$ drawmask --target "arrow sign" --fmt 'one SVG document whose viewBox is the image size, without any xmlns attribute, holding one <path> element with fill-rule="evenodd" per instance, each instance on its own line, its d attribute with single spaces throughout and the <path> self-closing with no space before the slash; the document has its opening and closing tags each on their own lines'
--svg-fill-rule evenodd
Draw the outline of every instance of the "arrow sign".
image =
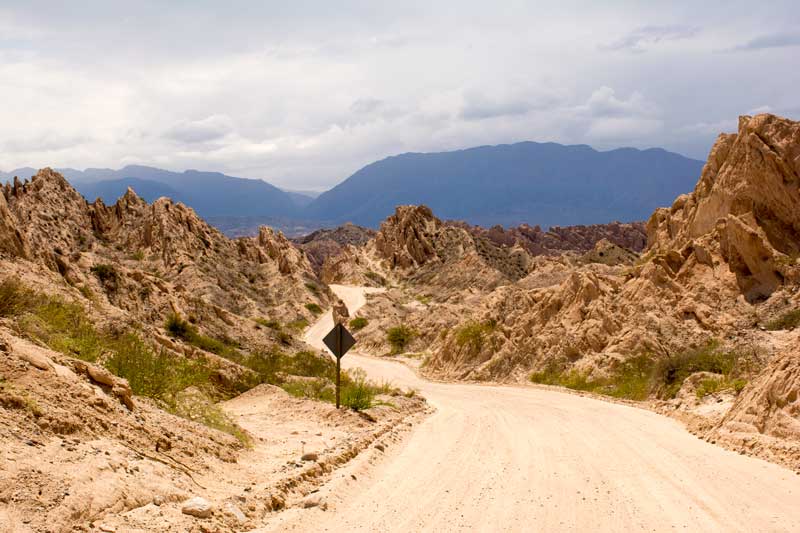
<svg viewBox="0 0 800 533">
<path fill-rule="evenodd" d="M 324 337 L 323 342 L 331 351 L 336 358 L 339 359 L 345 355 L 354 345 L 356 341 L 347 329 L 341 324 L 336 324 L 332 330 Z"/>
<path fill-rule="evenodd" d="M 336 407 L 338 410 L 340 406 L 341 370 L 341 358 L 357 343 L 350 333 L 341 323 L 337 323 L 329 333 L 324 337 L 323 342 L 330 350 L 336 358 L 336 387 L 335 391 Z"/>
</svg>

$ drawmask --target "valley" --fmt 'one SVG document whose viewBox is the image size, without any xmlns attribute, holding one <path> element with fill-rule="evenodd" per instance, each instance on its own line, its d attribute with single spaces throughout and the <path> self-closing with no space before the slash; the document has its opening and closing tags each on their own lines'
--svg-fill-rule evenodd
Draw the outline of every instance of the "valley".
<svg viewBox="0 0 800 533">
<path fill-rule="evenodd" d="M 482 227 L 440 218 L 426 205 L 400 205 L 374 230 L 349 224 L 291 240 L 279 231 L 262 226 L 255 236 L 229 238 L 184 204 L 163 197 L 148 203 L 131 187 L 112 204 L 87 200 L 59 173 L 46 167 L 29 180 L 12 179 L 0 193 L 0 517 L 0 531 L 128 531 L 491 530 L 501 523 L 506 530 L 659 530 L 791 531 L 799 517 L 794 503 L 800 491 L 800 424 L 798 417 L 800 322 L 800 217 L 800 123 L 769 114 L 740 117 L 738 131 L 719 135 L 693 191 L 654 211 L 646 223 L 616 223 L 562 227 Z M 320 341 L 337 320 L 354 332 L 357 347 L 343 359 L 343 409 L 333 407 L 335 364 Z"/>
</svg>

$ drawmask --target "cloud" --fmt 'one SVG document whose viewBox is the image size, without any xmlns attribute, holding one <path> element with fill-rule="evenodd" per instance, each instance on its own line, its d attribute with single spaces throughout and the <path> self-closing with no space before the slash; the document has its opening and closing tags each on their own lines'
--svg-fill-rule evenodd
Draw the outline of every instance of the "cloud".
<svg viewBox="0 0 800 533">
<path fill-rule="evenodd" d="M 354 101 L 349 108 L 351 113 L 360 114 L 370 114 L 375 112 L 384 107 L 386 103 L 382 100 L 375 98 L 365 97 L 367 98 L 360 98 Z"/>
<path fill-rule="evenodd" d="M 193 121 L 184 121 L 175 125 L 165 132 L 165 137 L 172 140 L 187 143 L 202 143 L 217 140 L 226 136 L 234 130 L 233 121 L 226 115 L 212 115 L 202 119 Z"/>
<path fill-rule="evenodd" d="M 628 115 L 645 115 L 652 114 L 655 110 L 653 105 L 646 101 L 643 95 L 637 91 L 633 92 L 627 100 L 618 98 L 613 88 L 603 86 L 592 92 L 585 106 L 586 110 L 593 116 L 610 117 L 620 117 Z"/>
<path fill-rule="evenodd" d="M 730 48 L 729 51 L 747 51 L 800 46 L 800 32 L 792 33 L 777 33 L 761 35 L 742 44 Z"/>
<path fill-rule="evenodd" d="M 0 167 L 120 167 L 131 161 L 176 170 L 197 168 L 270 181 L 292 189 L 330 187 L 367 163 L 406 151 L 436 151 L 527 140 L 590 144 L 599 148 L 660 146 L 703 158 L 720 129 L 719 120 L 733 120 L 758 104 L 783 114 L 797 106 L 792 88 L 800 85 L 800 70 L 790 48 L 722 56 L 713 52 L 731 45 L 730 37 L 773 34 L 798 19 L 795 1 L 776 0 L 756 18 L 739 5 L 726 9 L 690 1 L 613 3 L 570 0 L 555 3 L 513 2 L 499 10 L 477 0 L 343 2 L 270 2 L 242 0 L 235 11 L 219 9 L 209 2 L 140 3 L 125 8 L 99 0 L 66 4 L 52 0 L 6 1 L 0 12 L 0 128 Z M 658 58 L 634 52 L 658 51 Z"/>
<path fill-rule="evenodd" d="M 531 105 L 527 102 L 523 101 L 500 101 L 478 100 L 469 100 L 465 105 L 460 113 L 461 118 L 468 120 L 481 120 L 485 119 L 518 115 L 522 115 L 526 113 L 531 109 Z"/>
<path fill-rule="evenodd" d="M 623 50 L 639 53 L 643 52 L 654 45 L 664 42 L 686 39 L 693 37 L 699 33 L 699 28 L 690 26 L 674 25 L 668 25 L 664 26 L 643 26 L 616 40 L 600 46 L 600 50 L 610 50 L 614 51 Z"/>
</svg>

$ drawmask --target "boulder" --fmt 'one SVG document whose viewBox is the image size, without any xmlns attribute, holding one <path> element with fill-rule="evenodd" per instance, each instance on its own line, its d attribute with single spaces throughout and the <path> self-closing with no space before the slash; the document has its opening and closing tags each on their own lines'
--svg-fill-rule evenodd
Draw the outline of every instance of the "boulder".
<svg viewBox="0 0 800 533">
<path fill-rule="evenodd" d="M 184 502 L 181 509 L 182 513 L 199 518 L 208 518 L 212 516 L 214 510 L 212 504 L 202 497 L 195 497 Z"/>
</svg>

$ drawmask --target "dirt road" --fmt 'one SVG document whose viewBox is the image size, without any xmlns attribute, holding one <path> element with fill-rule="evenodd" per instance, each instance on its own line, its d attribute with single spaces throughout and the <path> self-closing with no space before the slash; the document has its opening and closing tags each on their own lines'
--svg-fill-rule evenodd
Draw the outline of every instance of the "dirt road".
<svg viewBox="0 0 800 533">
<path fill-rule="evenodd" d="M 800 530 L 800 476 L 779 466 L 733 453 L 693 437 L 676 421 L 645 410 L 538 388 L 433 383 L 418 378 L 411 369 L 396 363 L 349 354 L 343 360 L 344 367 L 362 367 L 375 379 L 391 379 L 397 386 L 417 388 L 438 411 L 413 431 L 408 439 L 371 468 L 360 468 L 358 481 L 344 484 L 329 496 L 329 509 L 288 510 L 273 525 L 274 529 L 301 531 L 794 531 Z M 356 288 L 333 287 L 353 311 L 363 302 L 362 291 Z"/>
</svg>

